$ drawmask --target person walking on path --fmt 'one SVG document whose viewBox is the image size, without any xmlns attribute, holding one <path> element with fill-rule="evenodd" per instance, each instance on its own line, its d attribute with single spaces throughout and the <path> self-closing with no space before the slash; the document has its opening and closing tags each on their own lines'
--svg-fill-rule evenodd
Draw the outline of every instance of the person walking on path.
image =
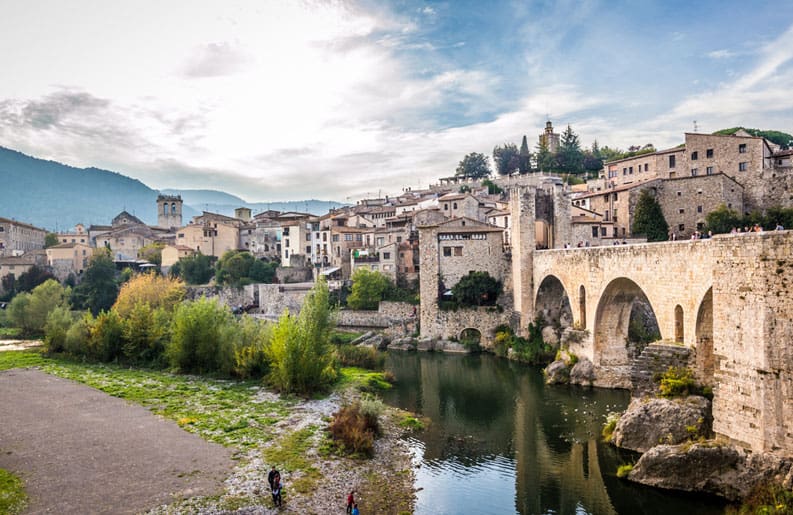
<svg viewBox="0 0 793 515">
<path fill-rule="evenodd" d="M 350 491 L 350 492 L 347 497 L 347 501 L 346 514 L 351 515 L 353 508 L 355 504 L 354 493 L 354 491 Z"/>
<path fill-rule="evenodd" d="M 280 475 L 276 474 L 273 483 L 272 496 L 274 505 L 277 507 L 281 507 L 282 503 L 282 490 L 283 486 L 280 479 Z"/>
<path fill-rule="evenodd" d="M 268 475 L 268 481 L 271 491 L 273 490 L 274 480 L 276 476 L 280 476 L 279 472 L 278 471 L 274 465 L 273 465 Z"/>
</svg>

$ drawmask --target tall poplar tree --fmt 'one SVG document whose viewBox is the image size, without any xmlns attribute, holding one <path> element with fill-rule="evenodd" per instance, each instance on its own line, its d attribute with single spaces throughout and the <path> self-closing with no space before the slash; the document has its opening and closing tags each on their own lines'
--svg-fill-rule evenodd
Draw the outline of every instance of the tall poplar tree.
<svg viewBox="0 0 793 515">
<path fill-rule="evenodd" d="M 531 169 L 531 154 L 528 147 L 527 138 L 524 134 L 522 142 L 519 153 L 519 170 L 520 174 L 525 174 L 530 173 Z"/>
</svg>

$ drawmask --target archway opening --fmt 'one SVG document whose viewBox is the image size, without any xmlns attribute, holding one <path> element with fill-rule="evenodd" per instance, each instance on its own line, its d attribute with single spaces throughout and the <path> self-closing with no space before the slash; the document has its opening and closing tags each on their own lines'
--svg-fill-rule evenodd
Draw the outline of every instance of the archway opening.
<svg viewBox="0 0 793 515">
<path fill-rule="evenodd" d="M 660 339 L 660 333 L 654 311 L 645 293 L 635 282 L 626 278 L 616 278 L 606 287 L 599 301 L 594 322 L 594 363 L 598 368 L 599 383 L 608 386 L 629 388 L 631 362 L 640 355 L 648 343 Z"/>
<path fill-rule="evenodd" d="M 696 358 L 697 372 L 701 383 L 711 386 L 713 385 L 716 362 L 713 350 L 713 301 L 712 288 L 710 288 L 704 296 L 697 313 L 695 332 L 696 342 Z"/>
<path fill-rule="evenodd" d="M 481 333 L 478 329 L 472 328 L 467 328 L 462 330 L 459 336 L 460 342 L 467 347 L 470 346 L 478 346 L 481 342 Z"/>
<path fill-rule="evenodd" d="M 586 329 L 587 326 L 586 321 L 586 293 L 584 285 L 580 285 L 579 290 L 579 313 L 580 329 Z"/>
<path fill-rule="evenodd" d="M 573 317 L 569 297 L 564 287 L 559 279 L 553 275 L 549 275 L 544 278 L 538 289 L 535 304 L 535 316 L 542 319 L 541 322 L 543 326 L 551 326 L 555 328 L 559 337 L 564 329 L 572 325 Z"/>
<path fill-rule="evenodd" d="M 684 343 L 684 329 L 683 310 L 680 305 L 676 305 L 674 312 L 675 326 L 675 343 Z"/>
</svg>

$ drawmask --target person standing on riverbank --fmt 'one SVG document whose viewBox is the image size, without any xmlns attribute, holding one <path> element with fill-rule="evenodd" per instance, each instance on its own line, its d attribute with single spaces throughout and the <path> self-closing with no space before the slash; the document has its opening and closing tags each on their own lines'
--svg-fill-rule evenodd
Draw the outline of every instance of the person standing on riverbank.
<svg viewBox="0 0 793 515">
<path fill-rule="evenodd" d="M 271 491 L 273 490 L 274 482 L 276 476 L 280 476 L 279 472 L 274 465 L 273 465 L 268 475 L 268 481 Z"/>
<path fill-rule="evenodd" d="M 351 515 L 359 515 L 359 511 L 357 503 L 355 503 L 352 508 Z"/>
<path fill-rule="evenodd" d="M 353 508 L 355 504 L 354 494 L 354 490 L 348 494 L 347 498 L 347 502 L 346 513 L 349 515 L 351 515 Z"/>
</svg>

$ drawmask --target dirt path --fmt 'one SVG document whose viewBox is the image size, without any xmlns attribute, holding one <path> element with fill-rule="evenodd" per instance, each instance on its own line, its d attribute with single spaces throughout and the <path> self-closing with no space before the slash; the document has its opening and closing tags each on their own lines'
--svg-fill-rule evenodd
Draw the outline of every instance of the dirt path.
<svg viewBox="0 0 793 515">
<path fill-rule="evenodd" d="M 177 424 L 154 415 L 146 409 L 80 384 L 30 369 L 14 369 L 0 372 L 0 466 L 23 478 L 30 501 L 27 513 L 83 514 L 88 513 L 134 513 L 184 497 L 219 494 L 223 489 L 222 482 L 232 470 L 231 450 L 204 440 L 179 428 Z"/>
</svg>

